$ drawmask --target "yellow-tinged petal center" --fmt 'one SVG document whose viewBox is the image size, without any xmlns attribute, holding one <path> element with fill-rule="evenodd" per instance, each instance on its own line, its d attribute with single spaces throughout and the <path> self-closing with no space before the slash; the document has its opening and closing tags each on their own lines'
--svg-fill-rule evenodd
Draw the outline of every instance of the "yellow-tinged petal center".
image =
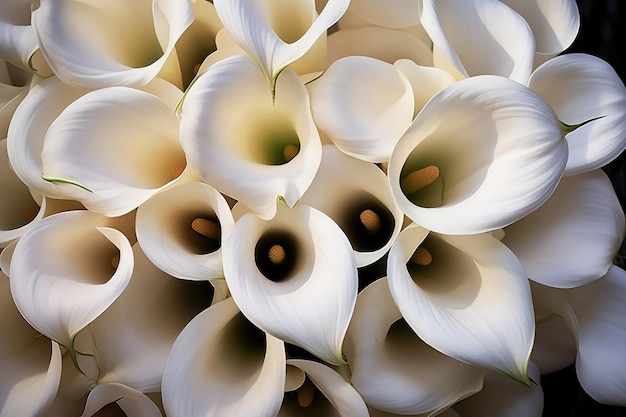
<svg viewBox="0 0 626 417">
<path fill-rule="evenodd" d="M 424 247 L 421 246 L 416 249 L 409 261 L 414 264 L 421 266 L 427 266 L 431 264 L 433 258 L 431 253 Z"/>
<path fill-rule="evenodd" d="M 286 256 L 287 256 L 285 249 L 279 244 L 275 244 L 269 249 L 268 254 L 268 258 L 273 264 L 278 265 L 282 263 L 286 260 Z"/>
<path fill-rule="evenodd" d="M 315 391 L 315 387 L 313 383 L 307 378 L 306 378 L 304 382 L 297 391 L 297 400 L 299 406 L 304 408 L 308 407 L 312 404 L 314 397 Z"/>
<path fill-rule="evenodd" d="M 408 195 L 412 194 L 434 183 L 439 178 L 440 172 L 437 166 L 432 165 L 413 171 L 404 177 L 401 182 L 401 187 L 405 194 Z"/>
</svg>

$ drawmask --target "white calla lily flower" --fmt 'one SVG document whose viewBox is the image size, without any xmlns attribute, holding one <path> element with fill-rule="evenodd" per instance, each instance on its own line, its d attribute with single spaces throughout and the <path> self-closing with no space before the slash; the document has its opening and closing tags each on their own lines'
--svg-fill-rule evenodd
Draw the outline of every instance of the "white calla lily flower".
<svg viewBox="0 0 626 417">
<path fill-rule="evenodd" d="M 371 162 L 384 162 L 388 160 L 394 146 L 413 120 L 413 92 L 411 86 L 405 76 L 391 64 L 372 58 L 357 56 L 351 56 L 334 61 L 319 79 L 307 86 L 311 97 L 311 107 L 317 126 L 328 135 L 339 149 L 352 156 Z"/>
<path fill-rule="evenodd" d="M 447 234 L 474 234 L 497 229 L 508 225 L 530 213 L 546 201 L 555 189 L 562 175 L 567 159 L 567 146 L 554 113 L 542 99 L 528 88 L 506 78 L 494 76 L 478 76 L 454 83 L 436 94 L 424 107 L 394 148 L 387 169 L 394 197 L 407 216 L 416 223 L 432 231 Z"/>
<path fill-rule="evenodd" d="M 485 74 L 498 75 L 526 84 L 533 68 L 535 52 L 535 42 L 533 34 L 527 22 L 516 12 L 498 0 L 424 0 L 420 2 L 421 23 L 433 42 L 435 49 L 435 67 L 451 66 L 455 73 L 463 77 L 468 77 Z M 437 61 L 442 58 L 444 62 Z"/>
<path fill-rule="evenodd" d="M 171 275 L 181 279 L 204 280 L 223 277 L 221 244 L 235 224 L 227 202 L 221 194 L 205 183 L 192 182 L 177 185 L 152 197 L 138 208 L 136 223 L 137 239 L 148 256 L 156 266 Z"/>
<path fill-rule="evenodd" d="M 369 406 L 387 413 L 410 415 L 418 414 L 433 415 L 446 409 L 457 401 L 481 390 L 484 370 L 466 364 L 438 352 L 419 339 L 411 329 L 401 320 L 402 316 L 391 295 L 386 277 L 372 283 L 359 294 L 355 311 L 346 338 L 345 353 L 350 371 L 349 380 Z"/>
<path fill-rule="evenodd" d="M 389 286 L 394 299 L 404 318 L 421 339 L 439 351 L 463 362 L 497 371 L 527 385 L 531 385 L 527 369 L 534 338 L 535 323 L 529 282 L 522 266 L 517 258 L 505 245 L 488 233 L 465 236 L 438 235 L 416 225 L 409 225 L 400 234 L 390 251 L 387 266 Z"/>
<path fill-rule="evenodd" d="M 325 36 L 326 30 L 339 20 L 349 6 L 349 0 L 329 0 L 318 17 L 315 7 L 315 3 L 311 1 L 288 2 L 277 0 L 215 0 L 214 5 L 225 27 L 238 45 L 251 56 L 261 69 L 273 95 L 275 91 L 277 76 L 289 65 L 306 54 L 320 37 Z"/>
<path fill-rule="evenodd" d="M 106 218 L 86 211 L 72 211 L 54 215 L 41 220 L 37 225 L 22 236 L 15 247 L 10 266 L 12 295 L 19 310 L 29 323 L 44 335 L 70 350 L 75 359 L 74 340 L 78 332 L 94 320 L 111 305 L 127 286 L 133 270 L 133 257 L 131 247 L 126 237 L 120 232 L 106 226 Z"/>
<path fill-rule="evenodd" d="M 342 352 L 343 339 L 354 308 L 357 292 L 358 282 L 356 262 L 350 242 L 338 225 L 330 217 L 315 209 L 301 204 L 291 209 L 280 203 L 276 216 L 272 220 L 266 221 L 252 213 L 245 214 L 238 220 L 223 246 L 224 273 L 230 292 L 244 315 L 259 328 L 277 338 L 304 348 L 311 353 L 332 364 L 344 363 Z"/>
<path fill-rule="evenodd" d="M 520 260 L 530 279 L 545 285 L 562 288 L 571 288 L 586 284 L 606 274 L 624 238 L 625 228 L 624 214 L 611 183 L 606 174 L 600 169 L 562 179 L 554 193 L 547 202 L 529 215 L 505 228 L 505 235 L 502 241 L 513 251 Z"/>
<path fill-rule="evenodd" d="M 300 203 L 313 207 L 331 217 L 342 229 L 350 241 L 354 251 L 357 266 L 362 267 L 373 263 L 385 255 L 400 232 L 405 217 L 393 198 L 386 175 L 376 165 L 346 155 L 332 145 L 324 145 L 322 161 L 315 178 Z"/>
<path fill-rule="evenodd" d="M 626 149 L 626 87 L 614 69 L 606 62 L 592 55 L 573 53 L 563 55 L 550 59 L 534 71 L 528 84 L 530 88 L 536 92 L 552 107 L 559 118 L 571 131 L 565 135 L 568 145 L 569 155 L 564 175 L 574 175 L 599 168 L 611 162 Z"/>
<path fill-rule="evenodd" d="M 169 104 L 152 94 L 127 87 L 111 87 L 90 92 L 69 105 L 50 126 L 45 137 L 41 154 L 42 168 L 42 178 L 57 185 L 59 193 L 65 193 L 66 198 L 78 200 L 90 210 L 113 217 L 125 214 L 136 208 L 151 196 L 178 180 L 189 171 L 184 152 L 179 140 L 179 122 Z"/>
<path fill-rule="evenodd" d="M 286 362 L 284 342 L 261 332 L 245 319 L 231 297 L 212 306 L 199 314 L 183 329 L 173 346 L 164 371 L 162 386 L 163 404 L 168 417 L 195 417 L 200 415 L 233 416 L 241 417 L 253 415 L 261 417 L 276 416 L 282 402 L 285 383 Z"/>
<path fill-rule="evenodd" d="M 277 198 L 282 197 L 290 207 L 296 203 L 311 183 L 321 160 L 322 148 L 318 132 L 311 115 L 308 92 L 296 74 L 287 68 L 277 82 L 276 96 L 272 96 L 258 68 L 247 56 L 237 55 L 217 62 L 198 78 L 187 93 L 182 106 L 181 121 L 181 140 L 188 158 L 202 180 L 223 193 L 245 204 L 265 219 L 272 218 L 276 212 Z M 233 175 L 239 179 L 233 182 Z"/>
<path fill-rule="evenodd" d="M 33 26 L 41 51 L 55 74 L 66 84 L 87 88 L 98 88 L 113 86 L 145 85 L 161 71 L 180 37 L 191 24 L 195 17 L 189 0 L 140 0 L 129 3 L 123 0 L 112 0 L 105 3 L 94 1 L 61 0 L 57 1 L 43 1 L 40 6 L 33 14 Z"/>
<path fill-rule="evenodd" d="M 107 383 L 96 386 L 88 395 L 86 404 L 81 417 L 89 417 L 97 415 L 100 410 L 109 404 L 115 403 L 122 412 L 128 417 L 162 417 L 162 413 L 154 402 L 143 393 L 119 383 Z"/>
</svg>

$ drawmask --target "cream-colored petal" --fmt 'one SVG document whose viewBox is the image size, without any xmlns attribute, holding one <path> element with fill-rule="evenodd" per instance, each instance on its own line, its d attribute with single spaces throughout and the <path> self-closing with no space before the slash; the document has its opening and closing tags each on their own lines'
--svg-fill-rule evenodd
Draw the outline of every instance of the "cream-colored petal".
<svg viewBox="0 0 626 417">
<path fill-rule="evenodd" d="M 567 146 L 554 113 L 543 100 L 529 89 L 509 79 L 493 76 L 478 76 L 457 82 L 439 92 L 426 104 L 393 150 L 388 167 L 388 173 L 393 194 L 398 204 L 409 218 L 427 229 L 446 234 L 473 234 L 497 229 L 512 223 L 531 212 L 547 200 L 556 187 L 564 169 L 567 157 Z M 409 174 L 431 166 L 438 168 L 438 178 L 428 185 L 418 189 L 413 180 L 406 180 Z"/>
<path fill-rule="evenodd" d="M 168 274 L 182 279 L 203 280 L 214 278 L 223 278 L 222 257 L 221 244 L 235 224 L 229 207 L 223 196 L 207 184 L 199 182 L 192 182 L 176 185 L 152 197 L 138 208 L 136 226 L 138 240 L 153 263 Z"/>
<path fill-rule="evenodd" d="M 45 218 L 20 238 L 11 261 L 11 291 L 16 304 L 21 313 L 32 326 L 46 336 L 69 349 L 73 350 L 73 339 L 77 333 L 102 313 L 122 292 L 130 280 L 133 267 L 133 259 L 131 247 L 124 235 L 117 230 L 102 226 L 104 218 L 86 211 L 76 211 L 61 213 Z M 119 257 L 119 264 L 115 268 L 111 262 L 114 257 Z"/>
<path fill-rule="evenodd" d="M 238 220 L 223 246 L 224 273 L 230 292 L 244 315 L 253 323 L 266 332 L 280 339 L 304 348 L 325 361 L 335 364 L 343 363 L 342 350 L 343 339 L 355 304 L 358 283 L 356 263 L 350 243 L 341 229 L 327 216 L 321 212 L 305 205 L 298 205 L 291 209 L 280 203 L 276 216 L 268 222 L 251 213 L 246 214 Z"/>
<path fill-rule="evenodd" d="M 162 387 L 163 405 L 168 416 L 177 417 L 218 416 L 245 417 L 252 415 L 261 417 L 277 415 L 283 397 L 286 361 L 283 342 L 254 328 L 239 311 L 233 299 L 229 298 L 207 309 L 195 317 L 183 330 L 174 344 L 165 369 Z"/>
<path fill-rule="evenodd" d="M 97 415 L 98 411 L 107 405 L 113 403 L 117 404 L 127 417 L 162 417 L 161 412 L 155 403 L 143 393 L 119 383 L 109 383 L 98 385 L 89 393 L 85 407 L 81 417 L 89 417 Z"/>
<path fill-rule="evenodd" d="M 264 218 L 272 218 L 276 210 L 276 199 L 281 196 L 290 207 L 296 203 L 312 181 L 321 159 L 321 145 L 318 132 L 310 112 L 308 93 L 299 78 L 289 69 L 285 70 L 278 80 L 274 101 L 258 67 L 246 56 L 239 55 L 222 60 L 210 67 L 191 87 L 183 102 L 181 118 L 181 140 L 190 162 L 204 181 L 218 190 L 247 205 Z M 233 181 L 234 176 L 239 180 Z"/>
<path fill-rule="evenodd" d="M 338 148 L 349 155 L 371 162 L 380 162 L 387 161 L 397 141 L 409 126 L 413 118 L 413 95 L 411 87 L 406 78 L 392 65 L 373 58 L 357 56 L 351 56 L 336 61 L 326 70 L 322 76 L 308 86 L 313 114 L 317 126 L 327 134 Z"/>
<path fill-rule="evenodd" d="M 516 255 L 522 263 L 530 279 L 545 285 L 562 288 L 576 287 L 590 282 L 606 274 L 624 238 L 625 225 L 624 214 L 611 183 L 606 174 L 600 170 L 593 171 L 562 179 L 554 193 L 547 202 L 534 212 L 506 228 L 503 241 Z"/>
<path fill-rule="evenodd" d="M 569 125 L 576 125 L 586 122 L 583 126 L 566 135 L 569 152 L 565 175 L 573 175 L 599 168 L 613 160 L 626 149 L 626 87 L 613 68 L 606 62 L 592 55 L 573 53 L 556 57 L 548 61 L 535 70 L 528 85 L 543 98 L 553 109 L 562 122 Z"/>
<path fill-rule="evenodd" d="M 318 209 L 333 219 L 342 229 L 348 238 L 354 250 L 357 266 L 362 267 L 373 263 L 386 254 L 399 233 L 403 223 L 404 215 L 393 199 L 387 178 L 383 172 L 376 165 L 349 156 L 341 152 L 334 145 L 325 145 L 323 149 L 322 162 L 310 187 L 301 199 L 301 203 Z"/>
<path fill-rule="evenodd" d="M 123 0 L 114 0 L 103 3 L 95 0 L 82 1 L 72 0 L 44 1 L 33 14 L 33 27 L 42 52 L 54 72 L 64 83 L 87 88 L 98 88 L 117 85 L 145 85 L 159 73 L 183 32 L 191 25 L 194 17 L 190 2 L 186 0 L 140 0 L 129 3 Z"/>
<path fill-rule="evenodd" d="M 519 261 L 509 249 L 489 234 L 462 236 L 436 235 L 416 225 L 410 225 L 402 231 L 390 251 L 387 266 L 388 280 L 391 293 L 404 318 L 414 331 L 429 345 L 447 355 L 467 363 L 497 371 L 527 385 L 531 384 L 527 371 L 528 361 L 533 344 L 535 325 L 529 282 Z M 431 255 L 427 262 L 420 258 L 412 258 L 418 247 L 425 249 Z"/>
<path fill-rule="evenodd" d="M 2 83 L 0 86 L 0 137 L 6 137 L 8 132 L 8 127 L 10 122 L 17 107 L 26 96 L 29 90 L 28 86 L 17 86 Z"/>
<path fill-rule="evenodd" d="M 361 19 L 375 25 L 391 28 L 404 28 L 414 26 L 420 24 L 420 16 L 418 2 L 410 0 L 396 0 L 385 2 L 379 2 L 371 0 L 351 0 L 349 10 Z"/>
<path fill-rule="evenodd" d="M 404 321 L 390 294 L 387 279 L 383 278 L 374 282 L 359 293 L 354 315 L 346 337 L 345 353 L 351 373 L 350 381 L 369 406 L 389 413 L 407 415 L 421 414 L 434 415 L 458 401 L 480 390 L 482 386 L 483 370 L 463 363 L 436 351 L 419 339 Z"/>
</svg>

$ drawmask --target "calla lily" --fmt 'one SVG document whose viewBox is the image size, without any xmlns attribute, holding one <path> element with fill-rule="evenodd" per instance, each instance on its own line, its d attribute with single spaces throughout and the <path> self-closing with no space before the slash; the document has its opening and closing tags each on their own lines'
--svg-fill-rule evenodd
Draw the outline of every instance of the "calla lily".
<svg viewBox="0 0 626 417">
<path fill-rule="evenodd" d="M 442 1 L 424 0 L 420 3 L 421 23 L 435 45 L 435 67 L 450 65 L 459 76 L 466 77 L 487 74 L 503 76 L 525 84 L 531 74 L 535 52 L 535 43 L 533 34 L 528 24 L 520 15 L 498 0 L 446 0 Z M 438 62 L 438 59 L 443 59 L 444 63 Z"/>
<path fill-rule="evenodd" d="M 301 57 L 310 49 L 320 36 L 324 36 L 327 29 L 339 20 L 349 5 L 349 0 L 329 0 L 318 17 L 313 1 L 290 3 L 287 8 L 285 3 L 278 1 L 252 0 L 215 0 L 214 4 L 219 16 L 227 30 L 240 47 L 250 55 L 261 69 L 273 94 L 276 88 L 276 78 L 287 66 Z"/>
<path fill-rule="evenodd" d="M 179 122 L 169 104 L 152 94 L 127 87 L 111 87 L 90 92 L 69 105 L 50 126 L 46 134 L 41 155 L 43 179 L 57 184 L 59 193 L 64 193 L 66 197 L 78 200 L 90 210 L 112 216 L 119 216 L 132 211 L 151 196 L 180 179 L 188 170 L 185 155 L 179 141 Z"/>
<path fill-rule="evenodd" d="M 366 57 L 350 56 L 334 62 L 321 77 L 308 86 L 311 97 L 311 106 L 317 126 L 328 134 L 338 148 L 349 155 L 371 162 L 382 162 L 388 160 L 394 146 L 413 120 L 413 93 L 407 78 L 392 65 L 376 59 Z"/>
<path fill-rule="evenodd" d="M 251 213 L 245 214 L 238 220 L 223 246 L 224 273 L 230 292 L 244 315 L 259 328 L 277 338 L 304 348 L 311 353 L 332 364 L 343 364 L 342 349 L 343 340 L 356 300 L 358 283 L 356 263 L 351 245 L 344 233 L 330 218 L 321 212 L 305 205 L 298 205 L 291 210 L 281 203 L 274 219 L 267 221 Z"/>
<path fill-rule="evenodd" d="M 340 375 L 328 366 L 315 361 L 296 359 L 288 359 L 287 365 L 301 369 L 308 378 L 299 386 L 294 394 L 285 396 L 278 417 L 284 417 L 308 415 L 323 415 L 329 417 L 370 417 L 365 403 L 355 389 Z"/>
<path fill-rule="evenodd" d="M 122 384 L 114 383 L 97 385 L 89 394 L 83 413 L 80 417 L 90 417 L 96 415 L 105 405 L 115 402 L 127 417 L 161 417 L 162 415 L 156 404 L 141 392 L 128 387 Z"/>
<path fill-rule="evenodd" d="M 583 54 L 567 54 L 551 59 L 535 70 L 528 84 L 537 93 L 552 107 L 559 118 L 567 127 L 569 132 L 566 136 L 570 153 L 564 175 L 573 175 L 599 168 L 613 160 L 626 149 L 626 88 L 614 69 L 606 62 L 594 56 Z"/>
<path fill-rule="evenodd" d="M 121 232 L 107 227 L 104 217 L 85 211 L 58 213 L 44 219 L 21 237 L 15 248 L 10 265 L 12 295 L 19 310 L 29 323 L 44 335 L 67 348 L 75 356 L 73 341 L 79 331 L 90 323 L 112 304 L 129 282 L 133 267 L 133 259 L 131 247 L 126 238 Z M 112 265 L 112 258 L 116 258 L 117 268 Z"/>
<path fill-rule="evenodd" d="M 55 342 L 43 337 L 26 322 L 16 308 L 11 296 L 8 278 L 0 272 L 0 331 L 4 336 L 0 345 L 0 396 L 2 400 L 0 407 L 0 417 L 7 417 L 17 416 L 32 417 L 42 415 L 52 402 L 58 389 L 61 376 L 61 351 L 59 345 Z"/>
<path fill-rule="evenodd" d="M 286 69 L 278 81 L 274 99 L 257 67 L 247 56 L 240 55 L 224 59 L 211 66 L 191 87 L 183 101 L 181 119 L 181 140 L 187 156 L 201 178 L 209 185 L 243 203 L 266 219 L 273 217 L 276 211 L 276 199 L 281 196 L 291 207 L 297 202 L 312 181 L 321 159 L 321 145 L 318 132 L 310 112 L 308 93 L 296 74 Z M 233 175 L 237 175 L 238 181 L 233 181 Z"/>
<path fill-rule="evenodd" d="M 354 314 L 346 338 L 345 354 L 351 374 L 350 381 L 369 406 L 387 413 L 410 415 L 425 413 L 434 415 L 446 409 L 459 400 L 480 390 L 482 386 L 483 371 L 437 352 L 422 341 L 400 320 L 402 316 L 394 302 L 389 290 L 387 279 L 383 278 L 372 283 L 359 294 Z"/>
<path fill-rule="evenodd" d="M 179 38 L 192 23 L 194 16 L 190 2 L 186 0 L 142 0 L 133 2 L 132 7 L 125 0 L 114 0 L 104 3 L 96 1 L 81 2 L 75 0 L 41 1 L 41 6 L 33 13 L 32 24 L 42 53 L 54 72 L 64 83 L 85 88 L 98 88 L 113 86 L 145 85 L 160 72 Z"/>
<path fill-rule="evenodd" d="M 235 224 L 228 204 L 222 195 L 205 183 L 193 182 L 177 185 L 154 196 L 139 207 L 137 213 L 136 228 L 138 240 L 151 261 L 165 272 L 178 278 L 196 280 L 207 280 L 213 278 L 223 278 L 222 257 L 221 244 Z"/>
<path fill-rule="evenodd" d="M 218 416 L 276 416 L 282 402 L 285 379 L 285 351 L 283 342 L 269 335 L 263 334 L 249 323 L 240 312 L 232 297 L 212 306 L 199 314 L 183 329 L 173 346 L 165 368 L 162 385 L 163 405 L 168 416 L 175 417 Z"/>
<path fill-rule="evenodd" d="M 562 179 L 554 193 L 546 203 L 529 215 L 506 228 L 503 241 L 516 255 L 522 263 L 530 279 L 545 285 L 563 288 L 571 288 L 586 284 L 606 274 L 624 238 L 625 225 L 624 214 L 609 178 L 600 170 L 593 171 Z"/>
<path fill-rule="evenodd" d="M 342 229 L 350 241 L 354 251 L 357 266 L 362 267 L 373 263 L 386 254 L 400 231 L 404 218 L 403 213 L 394 201 L 386 175 L 376 165 L 348 156 L 332 145 L 324 145 L 322 161 L 314 180 L 301 200 L 301 204 L 309 205 L 323 212 L 333 219 Z"/>
<path fill-rule="evenodd" d="M 390 250 L 387 267 L 390 291 L 405 320 L 423 341 L 443 353 L 464 362 L 494 370 L 527 385 L 531 384 L 527 371 L 528 361 L 533 344 L 535 325 L 529 282 L 520 262 L 506 246 L 489 234 L 462 236 L 438 235 L 416 225 L 410 225 L 404 229 Z"/>
<path fill-rule="evenodd" d="M 411 220 L 432 231 L 448 234 L 473 234 L 497 229 L 512 223 L 536 209 L 550 197 L 561 177 L 567 160 L 567 145 L 560 130 L 556 116 L 543 100 L 529 89 L 509 79 L 493 76 L 478 76 L 457 82 L 437 93 L 424 107 L 394 148 L 387 168 L 393 194 L 398 204 Z"/>
</svg>

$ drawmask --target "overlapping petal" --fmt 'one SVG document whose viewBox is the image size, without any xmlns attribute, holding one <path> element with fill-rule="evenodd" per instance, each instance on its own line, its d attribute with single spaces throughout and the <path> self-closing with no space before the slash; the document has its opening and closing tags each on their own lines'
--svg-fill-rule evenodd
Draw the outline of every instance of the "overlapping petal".
<svg viewBox="0 0 626 417">
<path fill-rule="evenodd" d="M 223 246 L 224 273 L 230 291 L 242 312 L 253 323 L 266 332 L 282 340 L 303 347 L 313 354 L 332 364 L 343 364 L 342 349 L 344 336 L 354 308 L 358 284 L 356 263 L 351 245 L 344 233 L 328 216 L 308 206 L 298 205 L 291 210 L 282 203 L 275 217 L 268 222 L 251 213 L 245 214 L 238 220 Z"/>
<path fill-rule="evenodd" d="M 560 130 L 555 114 L 540 97 L 527 88 L 506 78 L 493 76 L 478 76 L 454 83 L 437 94 L 427 103 L 394 148 L 389 162 L 388 173 L 393 194 L 398 204 L 409 218 L 427 229 L 446 234 L 472 234 L 497 229 L 512 223 L 533 211 L 548 199 L 558 184 L 567 161 L 567 145 Z M 436 168 L 438 173 L 436 177 L 428 173 Z M 412 181 L 411 176 L 418 176 L 417 181 Z M 421 171 L 426 168 L 426 175 Z"/>
<path fill-rule="evenodd" d="M 410 225 L 402 231 L 391 249 L 388 260 L 388 280 L 391 293 L 404 318 L 414 331 L 428 344 L 447 355 L 468 363 L 497 371 L 527 385 L 531 384 L 527 369 L 534 338 L 535 323 L 529 283 L 524 270 L 515 255 L 503 244 L 489 234 L 462 236 L 437 235 L 416 225 Z M 419 246 L 430 254 L 430 259 L 412 257 Z"/>
<path fill-rule="evenodd" d="M 107 405 L 113 403 L 117 404 L 127 417 L 162 417 L 161 412 L 154 402 L 141 392 L 118 383 L 108 383 L 96 386 L 90 393 L 87 398 L 85 408 L 81 417 L 88 417 L 96 415 L 98 411 Z"/>
<path fill-rule="evenodd" d="M 15 86 L 11 84 L 0 83 L 0 137 L 6 137 L 8 130 L 8 126 L 17 107 L 26 96 L 30 87 L 26 86 Z"/>
<path fill-rule="evenodd" d="M 405 28 L 418 25 L 420 22 L 420 16 L 418 2 L 407 0 L 396 0 L 383 3 L 371 0 L 352 0 L 348 10 L 359 18 L 372 24 L 390 28 Z"/>
</svg>

